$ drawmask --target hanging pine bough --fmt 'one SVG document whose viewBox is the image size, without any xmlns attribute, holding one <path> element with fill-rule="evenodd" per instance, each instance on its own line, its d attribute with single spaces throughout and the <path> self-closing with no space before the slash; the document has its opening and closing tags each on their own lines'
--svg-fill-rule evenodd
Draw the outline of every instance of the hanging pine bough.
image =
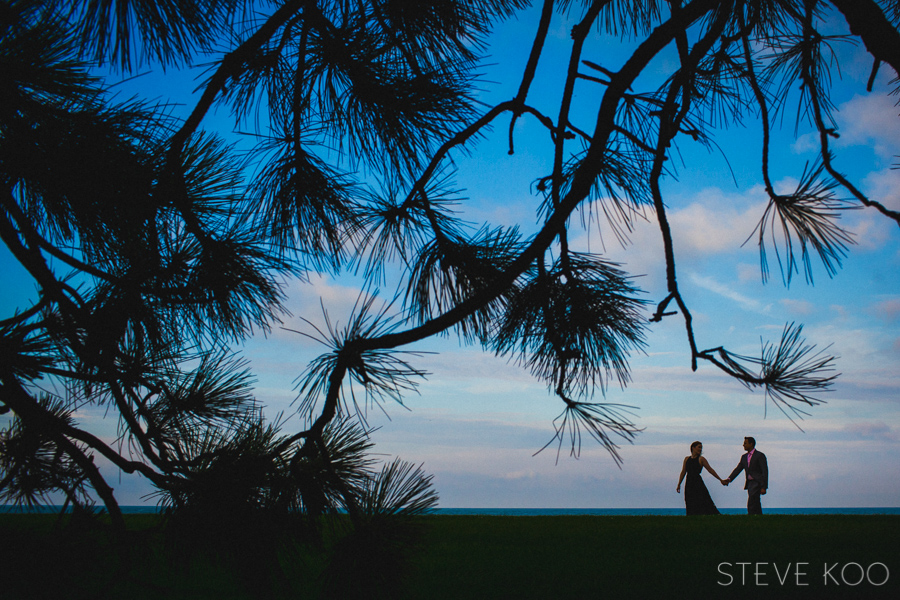
<svg viewBox="0 0 900 600">
<path fill-rule="evenodd" d="M 648 324 L 681 313 L 693 370 L 706 362 L 749 387 L 764 387 L 769 398 L 791 417 L 820 402 L 836 377 L 833 357 L 802 340 L 800 326 L 787 325 L 779 343 L 763 342 L 760 357 L 745 357 L 721 348 L 698 351 L 689 301 L 678 284 L 676 255 L 661 180 L 672 175 L 679 138 L 716 148 L 712 128 L 758 113 L 762 127 L 761 176 L 769 200 L 756 231 L 764 277 L 772 248 L 786 284 L 801 270 L 810 281 L 816 256 L 833 276 L 854 240 L 838 221 L 844 211 L 866 205 L 900 224 L 900 216 L 842 175 L 830 141 L 837 137 L 830 94 L 835 45 L 846 41 L 823 33 L 826 18 L 843 20 L 873 58 L 872 81 L 879 68 L 900 71 L 897 3 L 858 0 L 545 1 L 515 97 L 488 107 L 478 100 L 478 69 L 492 25 L 526 8 L 527 1 L 290 0 L 278 3 L 124 0 L 59 2 L 19 0 L 0 7 L 0 239 L 37 288 L 37 300 L 0 320 L 0 412 L 10 420 L 0 439 L 0 501 L 42 503 L 55 491 L 80 508 L 99 498 L 117 525 L 125 526 L 113 491 L 94 461 L 101 458 L 127 473 L 139 473 L 156 487 L 163 505 L 183 517 L 236 512 L 316 515 L 345 510 L 359 526 L 374 514 L 418 514 L 436 505 L 429 477 L 401 462 L 379 468 L 369 458 L 364 428 L 347 421 L 413 391 L 425 372 L 415 366 L 415 342 L 449 333 L 517 362 L 546 384 L 564 405 L 551 440 L 578 453 L 586 433 L 618 459 L 617 442 L 637 435 L 629 407 L 595 401 L 611 383 L 628 384 L 630 355 L 645 350 Z M 330 350 L 309 364 L 298 382 L 303 430 L 265 420 L 252 389 L 255 377 L 229 347 L 286 316 L 284 278 L 355 269 L 375 291 L 393 262 L 406 269 L 394 297 L 379 306 L 374 293 L 362 294 L 348 325 L 314 333 Z M 509 154 L 516 156 L 516 121 L 527 120 L 544 129 L 550 172 L 534 174 L 536 232 L 486 225 L 473 229 L 459 214 L 451 156 L 509 118 Z M 638 219 L 655 219 L 662 235 L 667 291 L 648 321 L 634 275 L 600 255 L 576 251 L 568 243 L 576 213 L 585 227 L 605 225 L 624 243 Z M 100 64 L 129 73 L 144 68 L 200 63 L 212 65 L 195 106 L 179 121 L 169 107 L 140 100 L 121 102 L 97 75 Z M 821 159 L 802 173 L 794 190 L 778 189 L 769 171 L 772 124 L 786 116 L 809 120 L 817 132 Z M 557 113 L 549 116 L 530 101 L 554 18 L 575 18 Z M 244 157 L 206 124 L 216 108 L 230 108 L 239 123 L 256 122 L 258 145 Z M 633 53 L 618 67 L 606 65 L 588 50 L 593 39 L 633 40 Z M 118 423 L 118 439 L 104 441 L 76 412 L 83 406 L 101 407 Z M 642 89 L 642 76 L 666 48 L 677 48 L 677 59 L 654 89 Z M 572 107 L 577 87 L 592 86 L 592 124 Z M 800 87 L 800 106 L 783 103 L 787 90 Z"/>
</svg>

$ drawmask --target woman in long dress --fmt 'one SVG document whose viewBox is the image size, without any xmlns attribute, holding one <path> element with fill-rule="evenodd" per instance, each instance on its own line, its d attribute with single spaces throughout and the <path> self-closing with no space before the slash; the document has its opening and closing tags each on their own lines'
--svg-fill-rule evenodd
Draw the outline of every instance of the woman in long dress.
<svg viewBox="0 0 900 600">
<path fill-rule="evenodd" d="M 702 456 L 702 442 L 696 441 L 691 444 L 691 455 L 685 457 L 675 492 L 680 493 L 682 480 L 687 476 L 684 496 L 687 515 L 701 515 L 720 514 L 713 501 L 701 476 L 701 472 L 704 467 L 718 480 L 723 481 L 709 464 L 706 458 Z"/>
</svg>

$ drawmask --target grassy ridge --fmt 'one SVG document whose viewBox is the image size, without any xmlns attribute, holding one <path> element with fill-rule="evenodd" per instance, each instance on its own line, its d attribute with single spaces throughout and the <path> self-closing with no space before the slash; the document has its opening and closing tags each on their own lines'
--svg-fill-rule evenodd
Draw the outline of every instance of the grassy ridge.
<svg viewBox="0 0 900 600">
<path fill-rule="evenodd" d="M 900 553 L 897 549 L 900 516 L 864 515 L 767 515 L 762 517 L 570 516 L 507 517 L 442 515 L 421 518 L 423 544 L 411 556 L 402 582 L 390 597 L 423 599 L 684 598 L 900 598 Z M 55 527 L 55 515 L 0 515 L 0 598 L 139 598 L 241 599 L 253 597 L 240 573 L 210 561 L 197 560 L 189 567 L 175 567 L 168 558 L 156 516 L 130 515 L 132 558 L 127 569 L 120 554 L 100 532 L 76 527 Z M 318 598 L 326 559 L 319 553 L 305 551 L 283 556 L 282 563 L 289 580 L 282 583 L 285 598 Z M 860 568 L 847 562 L 869 568 L 870 581 L 884 585 L 872 585 Z M 834 580 L 823 578 L 827 566 Z M 797 585 L 797 562 L 803 575 Z"/>
</svg>

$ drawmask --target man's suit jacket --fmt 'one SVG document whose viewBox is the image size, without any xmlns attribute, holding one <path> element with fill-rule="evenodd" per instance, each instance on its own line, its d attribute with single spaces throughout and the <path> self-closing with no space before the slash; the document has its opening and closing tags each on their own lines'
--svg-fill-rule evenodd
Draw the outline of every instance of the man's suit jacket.
<svg viewBox="0 0 900 600">
<path fill-rule="evenodd" d="M 749 453 L 745 453 L 741 458 L 737 466 L 732 472 L 728 479 L 733 480 L 742 470 L 750 477 L 759 482 L 762 488 L 768 489 L 768 474 L 767 461 L 765 455 L 761 452 L 757 450 L 753 454 L 752 458 L 748 466 L 747 459 Z M 745 484 L 744 489 L 748 488 L 748 483 L 745 479 Z"/>
</svg>

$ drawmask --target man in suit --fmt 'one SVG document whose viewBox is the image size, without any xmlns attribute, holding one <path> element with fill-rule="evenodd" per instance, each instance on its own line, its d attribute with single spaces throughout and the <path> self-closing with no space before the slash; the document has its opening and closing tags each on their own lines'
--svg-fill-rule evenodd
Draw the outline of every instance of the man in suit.
<svg viewBox="0 0 900 600">
<path fill-rule="evenodd" d="M 748 490 L 748 514 L 762 514 L 761 500 L 760 496 L 766 494 L 768 485 L 768 474 L 767 461 L 765 455 L 755 449 L 756 443 L 754 437 L 744 437 L 743 448 L 747 451 L 741 458 L 737 466 L 727 479 L 722 480 L 722 485 L 727 485 L 743 470 L 745 474 L 745 485 L 744 489 Z"/>
</svg>

